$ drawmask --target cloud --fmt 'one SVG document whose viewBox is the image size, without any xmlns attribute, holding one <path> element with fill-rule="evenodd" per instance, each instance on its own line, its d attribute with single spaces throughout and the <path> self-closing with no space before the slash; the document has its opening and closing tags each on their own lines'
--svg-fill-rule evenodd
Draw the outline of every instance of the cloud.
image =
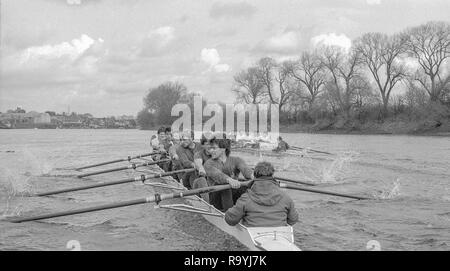
<svg viewBox="0 0 450 271">
<path fill-rule="evenodd" d="M 286 32 L 280 35 L 272 37 L 267 40 L 266 45 L 269 48 L 276 50 L 288 50 L 296 48 L 299 44 L 299 42 L 298 37 L 296 33 L 292 31 L 288 32 Z"/>
<path fill-rule="evenodd" d="M 381 4 L 381 0 L 366 0 L 366 3 L 369 5 L 379 5 Z"/>
<path fill-rule="evenodd" d="M 83 33 L 79 39 L 74 39 L 70 42 L 63 42 L 58 44 L 52 45 L 49 44 L 41 46 L 36 46 L 30 47 L 24 50 L 21 55 L 20 59 L 20 63 L 25 63 L 30 61 L 37 60 L 47 59 L 49 60 L 59 58 L 67 58 L 71 60 L 75 60 L 78 58 L 96 42 L 103 43 L 103 41 L 101 38 L 96 41 L 87 35 Z"/>
<path fill-rule="evenodd" d="M 399 57 L 401 58 L 396 58 L 394 61 L 395 64 L 405 67 L 408 71 L 416 71 L 420 66 L 418 61 L 417 60 L 417 59 L 410 57 Z"/>
<path fill-rule="evenodd" d="M 66 2 L 68 5 L 75 6 L 79 6 L 83 4 L 87 4 L 92 3 L 99 2 L 102 0 L 66 0 Z M 129 2 L 131 1 L 126 1 Z"/>
<path fill-rule="evenodd" d="M 331 33 L 327 34 L 323 34 L 313 37 L 311 40 L 313 47 L 328 46 L 338 46 L 343 48 L 347 51 L 349 50 L 352 44 L 352 41 L 344 34 L 342 34 L 338 35 L 334 33 Z"/>
<path fill-rule="evenodd" d="M 81 0 L 66 0 L 68 5 L 80 5 L 81 4 Z"/>
<path fill-rule="evenodd" d="M 140 55 L 146 57 L 151 57 L 159 55 L 164 52 L 168 51 L 170 46 L 175 39 L 175 29 L 170 26 L 163 26 L 151 31 L 143 40 L 141 46 L 141 50 Z"/>
<path fill-rule="evenodd" d="M 221 60 L 218 51 L 214 48 L 209 49 L 207 48 L 203 48 L 201 52 L 201 58 L 203 62 L 209 65 L 211 71 L 211 69 L 212 69 L 219 73 L 224 72 L 228 72 L 231 68 L 228 64 L 220 63 Z"/>
<path fill-rule="evenodd" d="M 165 46 L 175 38 L 174 32 L 174 28 L 170 26 L 164 26 L 159 28 L 158 28 L 150 33 L 149 35 L 149 39 L 152 39 L 157 40 L 160 46 Z"/>
<path fill-rule="evenodd" d="M 217 29 L 219 28 L 216 27 L 209 29 L 207 33 L 208 33 L 208 36 L 217 37 L 229 37 L 233 36 L 237 34 L 237 29 L 233 27 L 224 27 Z"/>
<path fill-rule="evenodd" d="M 92 79 L 92 75 L 97 73 L 99 64 L 102 58 L 108 53 L 103 45 L 104 41 L 100 38 L 96 40 L 83 33 L 80 38 L 76 38 L 69 42 L 64 42 L 56 44 L 48 44 L 40 46 L 32 46 L 13 54 L 7 56 L 2 59 L 3 68 L 2 73 L 2 86 L 8 89 L 15 89 L 25 90 L 41 86 L 54 87 L 73 84 L 77 82 L 86 82 Z"/>
<path fill-rule="evenodd" d="M 290 30 L 277 35 L 275 35 L 258 43 L 252 50 L 259 53 L 268 54 L 286 55 L 288 54 L 297 53 L 302 46 L 302 40 L 298 31 Z"/>
<path fill-rule="evenodd" d="M 215 2 L 212 6 L 209 12 L 210 17 L 218 19 L 218 18 L 227 17 L 235 18 L 244 17 L 249 17 L 253 16 L 257 9 L 252 5 L 243 1 L 242 2 L 230 3 L 223 3 Z"/>
</svg>

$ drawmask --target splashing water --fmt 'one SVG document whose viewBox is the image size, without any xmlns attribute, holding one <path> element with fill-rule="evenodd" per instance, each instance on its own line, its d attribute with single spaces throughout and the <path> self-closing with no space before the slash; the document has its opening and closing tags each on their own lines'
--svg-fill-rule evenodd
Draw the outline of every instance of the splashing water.
<svg viewBox="0 0 450 271">
<path fill-rule="evenodd" d="M 13 206 L 16 201 L 20 201 L 24 196 L 30 193 L 31 189 L 31 185 L 29 183 L 30 178 L 31 180 L 31 175 L 14 175 L 7 169 L 2 168 L 1 171 L 2 177 L 6 179 L 1 181 L 2 184 L 6 184 L 2 188 L 3 191 L 0 191 L 0 194 L 5 195 L 5 206 L 2 212 L 3 217 L 20 215 L 21 209 L 22 209 L 21 205 L 16 205 L 14 208 Z"/>
<path fill-rule="evenodd" d="M 349 166 L 351 162 L 355 161 L 356 156 L 360 153 L 350 152 L 342 152 L 333 160 L 331 164 L 323 165 L 321 169 L 318 170 L 318 163 L 308 156 L 304 156 L 298 159 L 295 163 L 297 166 L 296 170 L 301 173 L 301 176 L 307 181 L 314 183 L 336 183 L 343 179 L 342 177 L 349 174 Z"/>
<path fill-rule="evenodd" d="M 63 156 L 56 159 L 51 159 L 50 153 L 44 153 L 30 150 L 28 147 L 23 150 L 23 155 L 24 159 L 30 166 L 31 170 L 30 172 L 34 175 L 45 175 L 50 173 L 55 167 L 59 162 L 65 159 L 72 153 L 72 148 L 67 152 Z"/>
<path fill-rule="evenodd" d="M 291 164 L 291 161 L 287 159 L 283 159 L 283 162 L 281 168 L 282 171 L 286 171 L 290 168 Z"/>
<path fill-rule="evenodd" d="M 347 167 L 351 162 L 355 161 L 355 157 L 359 154 L 355 152 L 342 152 L 344 153 L 339 153 L 337 158 L 332 162 L 330 166 L 326 167 L 322 170 L 322 177 L 320 181 L 323 183 L 336 183 L 339 181 L 340 177 L 345 175 L 347 172 Z"/>
<path fill-rule="evenodd" d="M 393 182 L 392 187 L 386 187 L 386 189 L 382 189 L 379 193 L 380 194 L 373 194 L 373 197 L 377 199 L 392 199 L 400 195 L 400 190 L 401 184 L 399 179 L 397 179 L 397 180 Z"/>
</svg>

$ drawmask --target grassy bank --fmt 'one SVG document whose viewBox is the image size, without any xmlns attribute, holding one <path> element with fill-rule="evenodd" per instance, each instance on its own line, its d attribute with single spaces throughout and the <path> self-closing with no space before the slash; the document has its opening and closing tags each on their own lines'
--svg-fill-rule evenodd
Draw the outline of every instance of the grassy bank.
<svg viewBox="0 0 450 271">
<path fill-rule="evenodd" d="M 319 121 L 318 123 L 310 124 L 300 124 L 280 125 L 280 132 L 293 133 L 298 132 L 328 134 L 382 134 L 415 135 L 444 136 L 450 136 L 450 120 L 441 121 L 429 120 L 418 121 L 396 120 L 392 119 L 381 122 L 367 122 L 362 124 L 356 121 L 344 121 L 340 120 L 336 121 Z"/>
</svg>

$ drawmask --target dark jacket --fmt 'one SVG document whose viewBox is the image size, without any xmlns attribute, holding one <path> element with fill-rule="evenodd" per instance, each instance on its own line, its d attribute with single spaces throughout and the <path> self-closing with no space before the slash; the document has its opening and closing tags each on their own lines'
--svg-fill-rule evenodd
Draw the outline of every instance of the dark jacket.
<svg viewBox="0 0 450 271">
<path fill-rule="evenodd" d="M 284 152 L 290 148 L 289 146 L 285 141 L 281 140 L 278 144 L 278 146 L 272 151 L 283 152 Z"/>
<path fill-rule="evenodd" d="M 267 227 L 293 225 L 298 221 L 298 214 L 295 208 L 293 200 L 278 187 L 276 181 L 272 180 L 256 180 L 253 184 L 238 200 L 234 206 L 226 211 L 225 216 L 225 221 L 230 225 L 236 225 L 242 220 L 243 225 L 249 227 Z"/>
</svg>

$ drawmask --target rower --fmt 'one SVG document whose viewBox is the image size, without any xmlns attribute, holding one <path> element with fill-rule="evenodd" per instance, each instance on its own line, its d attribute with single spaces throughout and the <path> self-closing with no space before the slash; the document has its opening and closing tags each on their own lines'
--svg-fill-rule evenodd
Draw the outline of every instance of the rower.
<svg viewBox="0 0 450 271">
<path fill-rule="evenodd" d="M 191 185 L 193 189 L 203 188 L 208 186 L 207 177 L 206 172 L 204 168 L 204 163 L 211 158 L 210 149 L 210 141 L 216 137 L 209 133 L 203 133 L 200 142 L 201 147 L 194 154 L 194 161 L 195 167 L 197 171 L 197 175 L 196 178 Z M 206 194 L 201 194 L 201 197 L 208 203 L 210 203 L 210 198 L 208 193 L 204 193 Z"/>
<path fill-rule="evenodd" d="M 173 137 L 171 129 L 171 127 L 169 126 L 165 128 L 166 139 L 170 142 L 172 141 Z"/>
<path fill-rule="evenodd" d="M 195 167 L 201 177 L 206 177 L 206 172 L 203 166 L 205 162 L 211 158 L 210 149 L 210 141 L 216 138 L 215 136 L 209 133 L 203 133 L 201 138 L 200 141 L 201 148 L 198 149 L 194 154 L 194 159 Z"/>
<path fill-rule="evenodd" d="M 169 148 L 168 153 L 171 159 L 176 160 L 178 160 L 179 159 L 177 153 L 176 154 L 176 149 L 180 144 L 180 137 L 179 133 L 175 132 L 172 134 L 171 135 L 171 145 Z"/>
<path fill-rule="evenodd" d="M 193 131 L 184 131 L 181 135 L 180 140 L 180 144 L 176 148 L 176 152 L 178 159 L 178 166 L 183 169 L 191 168 L 195 168 L 197 166 L 194 162 L 194 154 L 202 149 L 199 144 L 193 141 Z M 189 172 L 183 174 L 182 179 L 183 185 L 189 189 L 193 188 L 194 181 L 197 177 L 196 172 Z"/>
<path fill-rule="evenodd" d="M 174 133 L 170 133 L 171 140 L 170 142 L 171 144 L 168 151 L 168 155 L 171 160 L 169 163 L 170 165 L 168 169 L 169 171 L 173 171 L 182 169 L 182 168 L 179 164 L 179 158 L 176 152 L 176 148 L 180 145 L 180 138 L 179 133 L 175 132 Z M 180 180 L 181 176 L 176 175 L 173 176 L 176 180 Z"/>
<path fill-rule="evenodd" d="M 166 128 L 163 126 L 159 128 L 157 132 L 157 136 L 152 136 L 151 145 L 152 151 L 165 151 L 165 142 L 167 137 L 166 136 L 166 131 L 165 133 Z"/>
<path fill-rule="evenodd" d="M 170 146 L 172 145 L 172 140 L 171 142 L 170 137 L 168 137 L 166 132 L 167 128 L 163 126 L 162 126 L 158 129 L 156 137 L 152 137 L 151 144 L 151 152 L 158 151 L 162 153 L 151 156 L 153 160 L 160 160 L 166 158 L 169 151 Z M 171 163 L 170 162 L 169 163 L 165 163 L 157 164 L 165 171 L 170 171 L 171 167 Z"/>
<path fill-rule="evenodd" d="M 298 215 L 293 200 L 279 188 L 277 181 L 273 179 L 274 169 L 273 165 L 268 162 L 260 162 L 255 166 L 254 173 L 255 178 L 251 187 L 239 198 L 234 206 L 226 211 L 225 216 L 225 220 L 229 225 L 233 226 L 237 224 L 242 220 L 242 225 L 249 227 L 272 227 L 294 225 L 298 220 Z"/>
<path fill-rule="evenodd" d="M 285 152 L 289 149 L 289 145 L 283 140 L 281 136 L 279 136 L 277 140 L 278 140 L 278 146 L 274 149 L 273 150 L 273 151 L 278 152 Z"/>
<path fill-rule="evenodd" d="M 207 176 L 208 185 L 213 186 L 223 184 L 230 184 L 233 189 L 229 189 L 218 192 L 210 193 L 210 200 L 213 205 L 220 210 L 225 211 L 233 206 L 235 202 L 240 195 L 245 192 L 246 186 L 240 189 L 240 183 L 237 179 L 241 173 L 245 179 L 253 179 L 252 170 L 246 164 L 244 160 L 238 157 L 230 156 L 231 149 L 230 148 L 230 140 L 213 138 L 210 142 L 210 150 L 211 158 L 204 165 Z"/>
</svg>

